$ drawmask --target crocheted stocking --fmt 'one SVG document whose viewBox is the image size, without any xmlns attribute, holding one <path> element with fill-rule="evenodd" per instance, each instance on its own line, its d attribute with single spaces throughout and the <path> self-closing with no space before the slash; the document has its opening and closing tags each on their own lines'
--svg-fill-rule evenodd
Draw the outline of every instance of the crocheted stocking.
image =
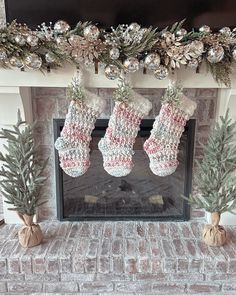
<svg viewBox="0 0 236 295">
<path fill-rule="evenodd" d="M 116 102 L 114 107 L 113 112 L 110 118 L 109 123 L 105 136 L 99 142 L 98 146 L 103 156 L 103 165 L 105 170 L 111 175 L 116 177 L 120 177 L 128 175 L 131 171 L 133 166 L 132 157 L 134 153 L 133 149 L 133 145 L 138 132 L 141 121 L 144 116 L 148 114 L 152 106 L 148 100 L 141 96 L 133 92 L 133 94 L 130 98 L 128 102 Z"/>
<path fill-rule="evenodd" d="M 150 137 L 145 141 L 144 145 L 144 149 L 148 155 L 150 160 L 150 168 L 152 172 L 156 175 L 161 176 L 166 176 L 172 174 L 176 169 L 178 165 L 177 155 L 178 153 L 178 147 L 182 133 L 183 133 L 185 124 L 193 114 L 196 107 L 196 103 L 192 101 L 183 95 L 182 95 L 179 100 L 178 104 L 170 103 L 164 103 L 161 108 L 159 115 L 156 117 Z"/>
<path fill-rule="evenodd" d="M 101 113 L 105 106 L 105 100 L 93 94 L 86 90 L 83 90 L 85 97 L 83 100 L 72 100 L 69 107 L 68 113 L 67 113 L 64 126 L 61 132 L 61 136 L 56 140 L 55 144 L 55 148 L 59 151 L 59 155 L 60 165 L 64 172 L 69 175 L 73 177 L 81 176 L 86 172 L 90 165 L 89 156 L 90 149 L 89 144 L 91 140 L 91 133 L 94 128 L 95 121 Z"/>
</svg>

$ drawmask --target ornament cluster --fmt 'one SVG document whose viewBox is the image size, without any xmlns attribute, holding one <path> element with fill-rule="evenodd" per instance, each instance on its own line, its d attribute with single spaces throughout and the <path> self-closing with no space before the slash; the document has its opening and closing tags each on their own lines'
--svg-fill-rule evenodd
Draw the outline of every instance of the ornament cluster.
<svg viewBox="0 0 236 295">
<path fill-rule="evenodd" d="M 44 23 L 40 25 L 36 31 L 29 29 L 27 25 L 14 22 L 0 27 L 0 68 L 13 67 L 25 69 L 41 70 L 60 67 L 65 61 L 69 61 L 78 66 L 82 64 L 86 66 L 97 64 L 102 68 L 107 78 L 113 80 L 119 78 L 122 71 L 129 73 L 134 73 L 141 69 L 153 74 L 156 78 L 161 80 L 166 78 L 170 72 L 174 71 L 182 66 L 198 70 L 205 61 L 217 81 L 229 85 L 230 81 L 229 77 L 233 64 L 236 59 L 236 30 L 225 27 L 214 33 L 209 26 L 205 25 L 194 31 L 187 32 L 183 27 L 183 21 L 161 31 L 151 27 L 143 28 L 136 23 L 118 25 L 116 28 L 112 27 L 108 30 L 98 28 L 95 24 L 79 22 L 74 29 L 65 21 L 59 20 L 53 26 L 52 22 L 48 26 Z"/>
</svg>

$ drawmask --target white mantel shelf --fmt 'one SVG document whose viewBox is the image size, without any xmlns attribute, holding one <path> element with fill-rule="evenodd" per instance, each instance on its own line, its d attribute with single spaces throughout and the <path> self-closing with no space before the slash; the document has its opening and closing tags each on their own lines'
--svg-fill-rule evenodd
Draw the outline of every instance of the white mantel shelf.
<svg viewBox="0 0 236 295">
<path fill-rule="evenodd" d="M 67 87 L 76 71 L 75 67 L 68 64 L 61 69 L 53 70 L 49 73 L 44 73 L 37 71 L 28 70 L 24 71 L 9 69 L 0 69 L 0 87 Z M 177 79 L 186 88 L 227 88 L 223 85 L 219 86 L 212 77 L 210 73 L 207 73 L 203 66 L 200 73 L 196 73 L 192 70 L 183 68 L 177 72 L 172 78 Z M 158 80 L 151 74 L 144 74 L 140 71 L 130 76 L 131 85 L 135 88 L 164 88 L 168 85 L 169 79 L 161 80 L 163 81 Z M 111 81 L 104 76 L 102 68 L 101 70 L 100 68 L 98 74 L 95 74 L 94 69 L 93 68 L 84 70 L 84 76 L 85 86 L 93 88 L 97 88 L 101 87 L 108 88 L 113 88 L 117 87 L 117 81 Z M 231 77 L 232 83 L 232 88 L 236 88 L 236 74 Z"/>
</svg>

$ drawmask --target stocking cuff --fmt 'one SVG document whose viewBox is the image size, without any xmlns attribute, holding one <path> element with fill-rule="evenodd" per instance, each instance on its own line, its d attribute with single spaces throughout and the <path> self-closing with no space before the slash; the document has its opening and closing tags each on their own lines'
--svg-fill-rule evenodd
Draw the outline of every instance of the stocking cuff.
<svg viewBox="0 0 236 295">
<path fill-rule="evenodd" d="M 178 107 L 181 110 L 185 113 L 190 117 L 193 115 L 195 110 L 197 106 L 196 102 L 195 102 L 188 98 L 187 98 L 184 94 L 180 100 Z"/>
<path fill-rule="evenodd" d="M 91 92 L 86 89 L 84 89 L 85 97 L 83 101 L 86 105 L 87 107 L 91 108 L 98 113 L 101 114 L 104 109 L 105 109 L 106 103 L 105 99 L 102 98 L 95 94 Z"/>
<path fill-rule="evenodd" d="M 136 92 L 132 90 L 130 98 L 127 104 L 133 109 L 138 112 L 143 114 L 143 116 L 149 115 L 148 114 L 152 108 L 152 103 L 147 99 Z"/>
</svg>

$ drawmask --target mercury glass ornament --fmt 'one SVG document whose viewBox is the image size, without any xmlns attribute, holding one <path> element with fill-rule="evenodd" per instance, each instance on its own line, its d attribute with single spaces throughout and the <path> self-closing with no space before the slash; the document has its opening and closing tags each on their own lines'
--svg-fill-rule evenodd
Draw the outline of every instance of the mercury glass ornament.
<svg viewBox="0 0 236 295">
<path fill-rule="evenodd" d="M 230 35 L 231 33 L 231 29 L 228 27 L 224 27 L 218 31 L 221 32 L 219 33 L 226 35 Z"/>
<path fill-rule="evenodd" d="M 154 72 L 155 77 L 160 80 L 161 80 L 165 79 L 168 75 L 168 70 L 165 66 L 161 65 L 160 65 L 158 69 Z"/>
<path fill-rule="evenodd" d="M 24 61 L 25 61 L 26 66 L 30 69 L 37 70 L 41 67 L 42 63 L 42 61 L 41 57 L 34 53 L 31 53 L 27 55 Z"/>
<path fill-rule="evenodd" d="M 54 54 L 50 52 L 49 52 L 45 54 L 45 59 L 47 63 L 51 63 L 55 62 L 56 58 Z"/>
<path fill-rule="evenodd" d="M 203 42 L 202 42 L 198 40 L 194 40 L 191 44 L 191 49 L 195 52 L 199 54 L 202 54 L 204 50 L 204 46 Z"/>
<path fill-rule="evenodd" d="M 160 57 L 159 55 L 155 53 L 152 53 L 147 55 L 144 61 L 145 66 L 150 70 L 154 71 L 157 70 L 160 64 Z"/>
<path fill-rule="evenodd" d="M 88 40 L 90 41 L 94 41 L 97 40 L 100 34 L 100 32 L 97 26 L 93 25 L 88 25 L 90 26 L 85 27 L 83 33 L 84 33 L 84 37 Z"/>
<path fill-rule="evenodd" d="M 179 29 L 176 33 L 176 36 L 181 37 L 185 36 L 187 34 L 187 30 L 183 28 Z"/>
<path fill-rule="evenodd" d="M 26 41 L 25 38 L 21 35 L 16 35 L 14 39 L 17 44 L 21 46 L 25 45 Z"/>
<path fill-rule="evenodd" d="M 13 56 L 14 57 L 11 57 L 9 61 L 12 66 L 19 68 L 23 68 L 24 66 L 24 65 L 21 59 L 17 57 Z"/>
<path fill-rule="evenodd" d="M 129 72 L 133 73 L 139 70 L 139 62 L 137 58 L 134 57 L 130 57 L 128 58 L 124 61 L 123 65 L 126 71 Z"/>
<path fill-rule="evenodd" d="M 30 46 L 34 47 L 38 45 L 39 38 L 35 35 L 31 34 L 27 36 L 26 41 Z"/>
<path fill-rule="evenodd" d="M 108 79 L 113 80 L 117 79 L 119 76 L 121 71 L 120 70 L 116 65 L 114 65 L 110 64 L 112 65 L 107 65 L 105 68 L 105 75 Z"/>
<path fill-rule="evenodd" d="M 203 26 L 199 28 L 199 31 L 203 33 L 210 33 L 211 31 L 210 27 L 206 25 L 203 25 Z"/>
<path fill-rule="evenodd" d="M 195 58 L 191 58 L 193 59 L 189 60 L 188 65 L 189 68 L 196 69 L 197 68 L 199 64 L 197 59 Z"/>
<path fill-rule="evenodd" d="M 131 23 L 128 28 L 130 29 L 128 30 L 137 31 L 142 27 L 139 25 L 140 24 L 134 22 L 135 23 Z"/>
<path fill-rule="evenodd" d="M 109 51 L 110 58 L 114 60 L 117 60 L 119 58 L 120 54 L 120 52 L 118 48 L 114 47 Z"/>
<path fill-rule="evenodd" d="M 207 54 L 207 60 L 211 63 L 217 63 L 221 61 L 223 59 L 224 55 L 224 50 L 222 46 L 215 46 L 210 48 Z"/>
<path fill-rule="evenodd" d="M 7 53 L 5 49 L 1 48 L 0 49 L 0 61 L 5 61 L 7 58 Z"/>
<path fill-rule="evenodd" d="M 233 48 L 232 52 L 232 56 L 235 61 L 236 59 L 236 47 L 234 48 Z"/>
<path fill-rule="evenodd" d="M 54 31 L 59 34 L 63 34 L 67 33 L 70 29 L 70 26 L 66 21 L 60 20 L 58 21 L 54 24 Z"/>
</svg>

